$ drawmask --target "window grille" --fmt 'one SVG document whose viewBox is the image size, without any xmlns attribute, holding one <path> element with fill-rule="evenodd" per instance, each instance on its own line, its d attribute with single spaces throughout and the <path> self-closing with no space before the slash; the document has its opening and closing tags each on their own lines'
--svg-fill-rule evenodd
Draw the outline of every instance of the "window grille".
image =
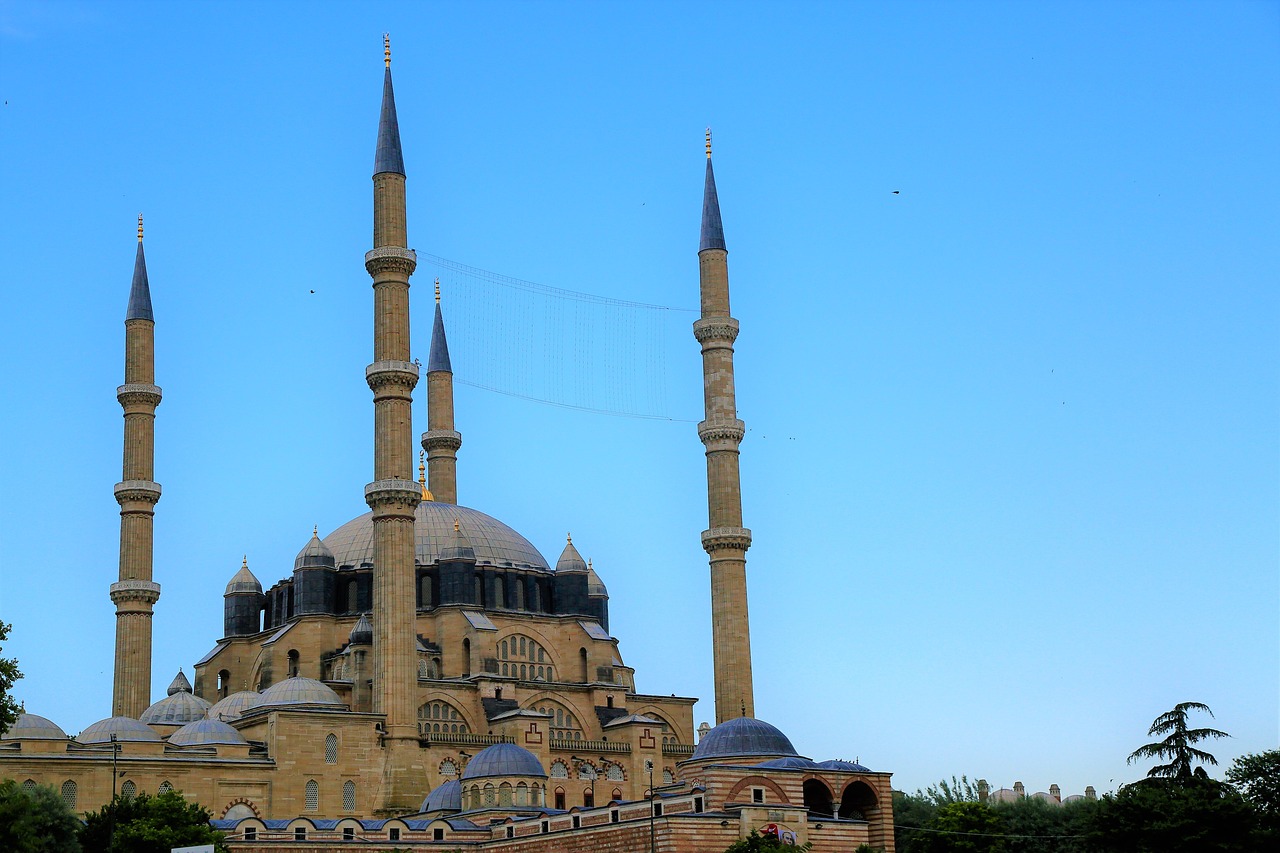
<svg viewBox="0 0 1280 853">
<path fill-rule="evenodd" d="M 344 811 L 354 811 L 356 807 L 356 787 L 354 781 L 348 780 L 343 785 L 342 804 Z"/>
<path fill-rule="evenodd" d="M 318 808 L 318 801 L 319 793 L 317 780 L 307 780 L 305 788 L 305 809 L 308 811 L 316 811 Z"/>
<path fill-rule="evenodd" d="M 61 796 L 65 804 L 73 811 L 76 809 L 77 791 L 77 787 L 75 782 L 71 780 L 66 780 L 61 787 Z"/>
<path fill-rule="evenodd" d="M 336 764 L 338 759 L 338 740 L 335 734 L 329 733 L 325 740 L 325 763 L 331 765 Z"/>
</svg>

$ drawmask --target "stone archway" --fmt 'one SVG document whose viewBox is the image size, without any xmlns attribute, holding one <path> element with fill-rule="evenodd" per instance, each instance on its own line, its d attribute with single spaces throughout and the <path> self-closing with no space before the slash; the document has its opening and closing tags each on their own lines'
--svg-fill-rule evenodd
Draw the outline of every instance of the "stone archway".
<svg viewBox="0 0 1280 853">
<path fill-rule="evenodd" d="M 856 780 L 848 785 L 842 794 L 839 811 L 839 817 L 847 819 L 869 820 L 878 810 L 878 800 L 874 790 L 862 780 Z"/>
<path fill-rule="evenodd" d="M 833 813 L 833 795 L 831 790 L 822 780 L 815 778 L 805 779 L 802 787 L 804 804 L 810 813 L 831 817 Z"/>
</svg>

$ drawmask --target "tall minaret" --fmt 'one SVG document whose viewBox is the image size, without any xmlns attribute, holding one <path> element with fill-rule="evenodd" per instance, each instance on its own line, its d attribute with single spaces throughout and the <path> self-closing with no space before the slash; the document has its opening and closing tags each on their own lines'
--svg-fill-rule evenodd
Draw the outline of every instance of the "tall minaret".
<svg viewBox="0 0 1280 853">
<path fill-rule="evenodd" d="M 706 172 L 699 253 L 700 269 L 701 318 L 694 323 L 694 335 L 702 346 L 705 416 L 697 431 L 706 449 L 708 488 L 709 525 L 702 535 L 702 543 L 710 558 L 716 723 L 742 716 L 754 717 L 754 709 L 745 567 L 745 555 L 751 541 L 750 531 L 742 526 L 739 462 L 739 445 L 745 433 L 744 423 L 737 418 L 733 363 L 733 347 L 740 325 L 730 315 L 727 256 L 711 158 L 711 132 L 706 133 Z"/>
<path fill-rule="evenodd" d="M 374 282 L 374 362 L 366 368 L 366 377 L 374 398 L 374 479 L 364 490 L 374 521 L 373 634 L 373 711 L 386 716 L 384 776 L 378 801 L 382 813 L 416 809 L 427 781 L 417 741 L 414 528 L 415 510 L 421 500 L 421 487 L 413 480 L 412 393 L 420 372 L 410 358 L 409 279 L 416 266 L 416 254 L 407 247 L 405 177 L 393 94 L 389 38 L 384 38 L 386 68 L 374 170 L 374 248 L 365 255 L 366 267 Z"/>
<path fill-rule="evenodd" d="M 427 370 L 428 418 L 428 431 L 421 435 L 422 448 L 427 452 L 430 490 L 436 501 L 452 504 L 458 504 L 456 476 L 457 452 L 462 443 L 461 435 L 455 428 L 452 372 L 440 301 L 439 279 L 435 284 L 435 312 Z"/>
<path fill-rule="evenodd" d="M 117 397 L 124 411 L 124 443 L 122 481 L 115 485 L 115 498 L 119 504 L 121 518 L 119 580 L 110 586 L 110 596 L 117 609 L 112 716 L 139 717 L 150 704 L 153 606 L 160 596 L 160 586 L 152 581 L 154 507 L 161 496 L 161 487 L 154 479 L 154 413 L 161 400 L 161 390 L 154 382 L 154 323 L 143 246 L 143 225 L 141 213 L 138 220 L 138 243 L 130 295 L 125 320 L 125 383 L 117 388 Z"/>
</svg>

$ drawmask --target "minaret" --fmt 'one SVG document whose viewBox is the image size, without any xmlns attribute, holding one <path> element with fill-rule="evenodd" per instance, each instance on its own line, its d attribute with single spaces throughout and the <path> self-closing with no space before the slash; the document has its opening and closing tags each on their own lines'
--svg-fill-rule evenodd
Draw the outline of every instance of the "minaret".
<svg viewBox="0 0 1280 853">
<path fill-rule="evenodd" d="M 407 247 L 405 180 L 391 76 L 389 38 L 384 38 L 386 68 L 374 170 L 374 248 L 365 255 L 366 267 L 374 282 L 374 362 L 366 368 L 366 378 L 374 396 L 374 480 L 365 487 L 365 498 L 372 511 L 374 526 L 373 609 L 373 712 L 385 715 L 385 760 L 378 810 L 385 813 L 416 809 L 427 779 L 417 742 L 414 529 L 415 510 L 422 498 L 419 484 L 413 481 L 412 392 L 420 374 L 410 355 L 409 278 L 416 266 L 416 254 Z"/>
<path fill-rule="evenodd" d="M 745 567 L 745 555 L 751 541 L 750 531 L 742 526 L 739 462 L 739 445 L 745 433 L 744 423 L 737 418 L 733 363 L 733 346 L 740 324 L 730 316 L 727 255 L 711 159 L 711 132 L 706 130 L 706 171 L 699 252 L 700 272 L 701 318 L 694 323 L 694 333 L 702 348 L 705 415 L 697 430 L 707 457 L 709 527 L 702 534 L 702 543 L 710 559 L 716 723 L 742 716 L 754 717 L 754 709 Z"/>
<path fill-rule="evenodd" d="M 154 479 L 154 413 L 162 398 L 161 390 L 154 382 L 154 323 L 143 246 L 143 224 L 141 213 L 138 220 L 138 243 L 130 295 L 125 320 L 125 383 L 116 390 L 124 415 L 124 443 L 122 480 L 114 487 L 121 517 L 119 580 L 110 587 L 110 598 L 115 604 L 117 614 L 112 715 L 137 719 L 150 705 L 153 606 L 160 596 L 160 586 L 152 580 L 154 508 L 161 495 L 161 487 Z"/>
<path fill-rule="evenodd" d="M 452 372 L 440 301 L 439 279 L 435 281 L 435 313 L 427 368 L 428 430 L 421 435 L 421 445 L 427 453 L 430 491 L 437 502 L 458 504 L 456 477 L 457 451 L 462 443 L 461 435 L 455 428 Z"/>
</svg>

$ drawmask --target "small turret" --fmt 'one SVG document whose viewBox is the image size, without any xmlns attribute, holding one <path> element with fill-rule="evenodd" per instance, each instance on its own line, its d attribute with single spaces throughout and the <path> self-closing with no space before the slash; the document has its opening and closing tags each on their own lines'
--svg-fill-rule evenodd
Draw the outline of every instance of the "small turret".
<svg viewBox="0 0 1280 853">
<path fill-rule="evenodd" d="M 228 637 L 253 635 L 261 631 L 261 613 L 265 607 L 266 599 L 260 583 L 248 568 L 246 555 L 240 568 L 227 585 L 224 594 L 224 635 Z"/>
<path fill-rule="evenodd" d="M 181 668 L 167 689 L 167 695 L 170 696 L 180 692 L 192 693 L 192 687 Z"/>
<path fill-rule="evenodd" d="M 556 564 L 556 573 L 588 572 L 587 564 L 573 543 L 571 534 L 567 534 L 567 542 Z"/>
<path fill-rule="evenodd" d="M 371 645 L 373 641 L 373 633 L 372 624 L 368 613 L 362 613 L 360 617 L 352 629 L 349 635 L 349 644 L 353 646 L 362 645 Z"/>
<path fill-rule="evenodd" d="M 439 559 L 439 604 L 483 604 L 484 599 L 482 590 L 477 582 L 479 576 L 476 569 L 476 557 L 474 549 L 462 528 L 459 520 L 455 518 L 453 536 L 447 544 L 441 548 Z"/>
<path fill-rule="evenodd" d="M 295 613 L 300 614 L 334 612 L 334 601 L 336 593 L 336 563 L 334 555 L 318 536 L 318 528 L 313 528 L 313 536 L 295 558 L 293 577 L 294 589 Z"/>
<path fill-rule="evenodd" d="M 607 632 L 609 625 L 608 604 L 609 595 L 606 588 L 601 579 L 594 569 L 592 562 L 589 558 L 587 564 L 587 582 L 588 606 L 592 614 Z"/>
<path fill-rule="evenodd" d="M 353 667 L 352 682 L 352 711 L 369 713 L 372 706 L 372 697 L 369 668 L 369 648 L 373 642 L 373 628 L 369 613 L 363 613 L 350 632 L 348 653 L 351 657 Z"/>
<path fill-rule="evenodd" d="M 589 585 L 590 571 L 588 565 L 574 545 L 571 535 L 567 535 L 566 546 L 557 562 L 554 583 L 554 612 L 596 617 L 589 595 Z"/>
</svg>

